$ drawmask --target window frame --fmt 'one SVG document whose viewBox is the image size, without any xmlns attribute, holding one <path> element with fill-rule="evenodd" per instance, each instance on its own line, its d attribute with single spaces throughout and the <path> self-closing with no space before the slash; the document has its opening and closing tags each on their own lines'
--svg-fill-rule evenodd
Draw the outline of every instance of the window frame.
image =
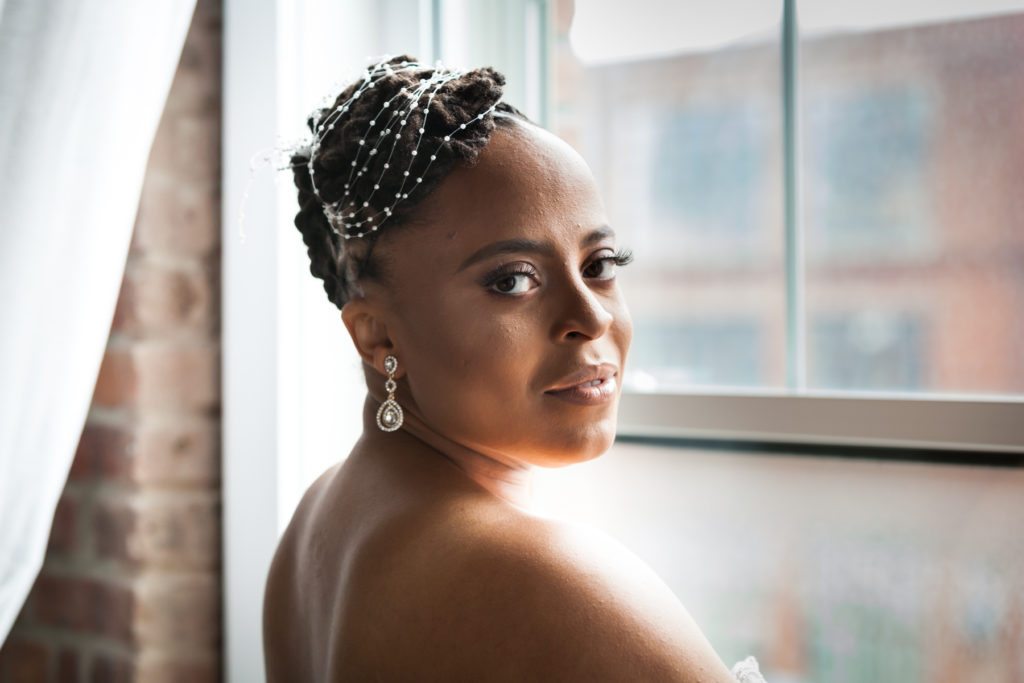
<svg viewBox="0 0 1024 683">
<path fill-rule="evenodd" d="M 745 388 L 714 390 L 699 388 L 684 392 L 648 393 L 624 390 L 620 399 L 617 435 L 626 440 L 657 438 L 718 440 L 757 449 L 762 444 L 808 444 L 821 447 L 823 453 L 834 447 L 861 446 L 887 448 L 890 459 L 909 457 L 909 450 L 957 451 L 965 463 L 973 462 L 972 453 L 1024 453 L 1024 398 L 1005 395 L 811 390 L 806 387 L 806 329 L 803 280 L 804 248 L 800 217 L 799 34 L 795 0 L 782 0 L 781 45 L 782 76 L 783 170 L 786 277 L 786 389 Z"/>
</svg>

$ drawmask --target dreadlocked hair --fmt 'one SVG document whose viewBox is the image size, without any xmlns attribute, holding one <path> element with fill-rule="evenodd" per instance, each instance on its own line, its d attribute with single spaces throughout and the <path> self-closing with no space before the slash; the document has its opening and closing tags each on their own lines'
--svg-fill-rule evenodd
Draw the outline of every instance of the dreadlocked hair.
<svg viewBox="0 0 1024 683">
<path fill-rule="evenodd" d="M 386 209 L 401 187 L 404 176 L 394 169 L 409 170 L 409 176 L 423 178 L 392 210 L 381 230 L 367 231 L 362 238 L 345 239 L 334 232 L 314 191 L 308 165 L 312 148 L 304 146 L 292 154 L 291 161 L 300 209 L 293 220 L 307 247 L 312 275 L 322 280 L 329 300 L 340 310 L 359 289 L 359 281 L 372 280 L 385 284 L 388 278 L 387 268 L 369 258 L 380 236 L 422 218 L 417 207 L 458 164 L 473 167 L 496 126 L 511 127 L 514 119 L 533 123 L 526 115 L 510 104 L 500 101 L 506 77 L 489 66 L 468 71 L 438 87 L 425 114 L 422 106 L 407 114 L 399 138 L 392 135 L 379 154 L 366 160 L 364 178 L 352 184 L 348 196 L 354 203 L 357 222 Z M 363 138 L 366 145 L 378 145 L 384 126 L 378 126 L 367 136 L 368 123 L 381 113 L 383 104 L 403 88 L 413 89 L 421 79 L 432 77 L 436 69 L 427 67 L 397 71 L 377 78 L 373 88 L 365 89 L 323 136 L 313 164 L 318 192 L 325 203 L 340 201 Z M 318 108 L 306 120 L 315 137 L 317 123 L 351 97 L 360 84 L 358 80 L 344 89 L 329 108 Z M 470 120 L 491 106 L 507 116 L 486 116 L 469 124 Z M 418 61 L 407 54 L 389 59 L 388 65 Z M 466 121 L 468 126 L 442 144 L 443 137 Z M 419 137 L 420 153 L 412 155 Z M 428 161 L 431 153 L 436 159 Z"/>
</svg>

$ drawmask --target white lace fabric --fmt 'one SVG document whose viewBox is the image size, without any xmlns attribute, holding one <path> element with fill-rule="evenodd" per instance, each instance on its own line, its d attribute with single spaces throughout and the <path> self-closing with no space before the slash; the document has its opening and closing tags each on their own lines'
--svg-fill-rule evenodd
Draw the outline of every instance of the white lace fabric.
<svg viewBox="0 0 1024 683">
<path fill-rule="evenodd" d="M 731 673 L 738 683 L 767 683 L 760 671 L 758 663 L 756 659 L 752 654 L 732 665 Z"/>
</svg>

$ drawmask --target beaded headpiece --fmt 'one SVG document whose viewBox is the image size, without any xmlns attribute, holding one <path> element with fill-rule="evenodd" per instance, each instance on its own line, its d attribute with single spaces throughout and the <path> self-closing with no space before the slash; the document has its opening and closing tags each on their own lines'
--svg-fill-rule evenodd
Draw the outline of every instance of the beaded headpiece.
<svg viewBox="0 0 1024 683">
<path fill-rule="evenodd" d="M 471 119 L 458 125 L 445 135 L 437 150 L 429 150 L 429 161 L 415 178 L 409 174 L 419 154 L 425 153 L 420 147 L 431 102 L 442 85 L 466 73 L 458 69 L 444 69 L 439 59 L 430 78 L 421 78 L 415 87 L 404 87 L 395 95 L 383 103 L 382 108 L 370 121 L 369 126 L 360 138 L 356 157 L 351 162 L 351 166 L 342 197 L 335 202 L 326 202 L 320 194 L 315 181 L 314 159 L 325 136 L 333 129 L 340 118 L 364 92 L 374 87 L 381 78 L 403 71 L 425 68 L 419 61 L 402 60 L 397 66 L 389 64 L 390 55 L 364 72 L 362 82 L 349 98 L 321 118 L 322 109 L 317 111 L 314 117 L 314 138 L 307 164 L 314 193 L 323 206 L 323 211 L 333 231 L 346 239 L 360 237 L 377 230 L 391 215 L 396 205 L 408 196 L 423 180 L 423 174 L 436 158 L 438 149 L 470 124 L 495 111 L 497 104 L 486 109 Z M 370 198 L 380 189 L 380 181 L 391 168 L 390 162 L 402 130 L 407 124 L 410 114 L 421 107 L 424 113 L 409 166 L 402 171 L 403 179 L 398 191 L 388 206 L 375 214 L 358 221 L 353 221 L 361 207 L 357 207 L 355 200 L 346 201 L 356 180 L 368 171 L 367 161 L 378 154 L 388 153 L 381 178 L 374 182 L 372 192 L 362 203 L 362 207 L 368 207 Z M 371 147 L 366 143 L 379 123 L 382 130 L 378 141 Z M 390 137 L 394 140 L 389 151 L 380 149 Z M 363 229 L 352 235 L 344 231 L 364 225 Z M 420 100 L 426 96 L 426 103 L 421 105 Z M 403 96 L 405 101 L 394 102 Z M 360 160 L 365 149 L 367 155 Z"/>
</svg>

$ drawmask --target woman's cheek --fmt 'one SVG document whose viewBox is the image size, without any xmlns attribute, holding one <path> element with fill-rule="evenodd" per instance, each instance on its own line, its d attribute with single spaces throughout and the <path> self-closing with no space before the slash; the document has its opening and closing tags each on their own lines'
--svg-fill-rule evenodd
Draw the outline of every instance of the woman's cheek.
<svg viewBox="0 0 1024 683">
<path fill-rule="evenodd" d="M 622 310 L 622 315 L 623 317 L 621 325 L 621 336 L 623 338 L 622 349 L 623 358 L 627 354 L 632 342 L 633 334 L 633 322 L 627 308 L 624 306 Z"/>
<path fill-rule="evenodd" d="M 525 339 L 528 326 L 522 319 L 518 318 L 506 318 L 498 321 L 496 327 L 496 342 L 503 350 L 516 350 L 520 352 L 526 352 L 530 350 L 521 346 L 527 341 Z"/>
</svg>

